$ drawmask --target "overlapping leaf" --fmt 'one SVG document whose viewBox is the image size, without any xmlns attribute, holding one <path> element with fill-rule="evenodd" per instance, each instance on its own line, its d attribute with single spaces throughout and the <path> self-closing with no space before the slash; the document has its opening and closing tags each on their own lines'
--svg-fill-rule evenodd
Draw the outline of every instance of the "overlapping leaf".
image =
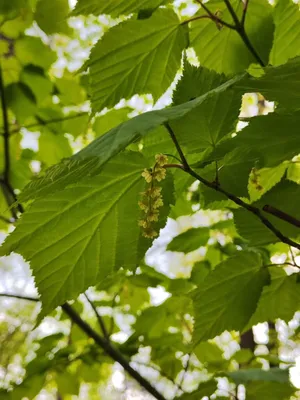
<svg viewBox="0 0 300 400">
<path fill-rule="evenodd" d="M 167 122 L 182 117 L 202 104 L 208 98 L 215 95 L 219 92 L 225 91 L 237 82 L 242 79 L 242 76 L 238 76 L 224 83 L 201 96 L 193 100 L 177 106 L 160 110 L 151 111 L 140 115 L 123 123 L 95 140 L 89 145 L 75 155 L 69 160 L 65 160 L 61 163 L 48 170 L 46 174 L 34 180 L 25 188 L 20 197 L 20 201 L 25 201 L 46 195 L 55 191 L 60 190 L 70 184 L 78 182 L 82 177 L 86 177 L 94 174 L 98 172 L 104 164 L 134 141 L 139 139 L 159 126 Z"/>
</svg>

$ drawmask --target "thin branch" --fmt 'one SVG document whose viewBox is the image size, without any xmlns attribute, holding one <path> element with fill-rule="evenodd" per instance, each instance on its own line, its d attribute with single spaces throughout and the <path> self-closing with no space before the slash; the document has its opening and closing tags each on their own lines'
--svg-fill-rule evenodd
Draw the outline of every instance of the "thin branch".
<svg viewBox="0 0 300 400">
<path fill-rule="evenodd" d="M 4 86 L 2 70 L 1 65 L 0 68 L 0 89 L 1 99 L 2 115 L 4 127 L 4 131 L 3 135 L 4 141 L 4 170 L 3 175 L 5 184 L 9 183 L 10 167 L 10 161 L 9 140 L 9 129 L 8 116 L 6 99 L 5 94 L 5 90 Z"/>
<path fill-rule="evenodd" d="M 184 170 L 189 169 L 189 165 L 181 148 L 176 138 L 175 134 L 170 126 L 168 122 L 167 122 L 164 124 L 173 142 L 174 143 L 180 157 L 183 167 Z"/>
<path fill-rule="evenodd" d="M 63 310 L 77 326 L 91 338 L 115 361 L 119 363 L 130 376 L 134 379 L 149 393 L 153 395 L 156 399 L 161 400 L 166 400 L 164 396 L 157 391 L 150 383 L 150 382 L 140 375 L 136 370 L 131 367 L 129 363 L 119 351 L 111 345 L 112 344 L 100 336 L 97 332 L 92 329 L 90 325 L 85 322 L 80 316 L 69 304 L 65 303 L 62 307 Z"/>
<path fill-rule="evenodd" d="M 0 297 L 4 297 L 18 299 L 28 301 L 34 302 L 38 302 L 41 300 L 38 298 L 27 296 L 19 295 L 7 293 L 0 293 Z"/>
<path fill-rule="evenodd" d="M 243 12 L 241 20 L 241 24 L 244 28 L 245 25 L 245 22 L 248 8 L 250 0 L 244 0 L 243 7 Z"/>
<path fill-rule="evenodd" d="M 210 15 L 202 15 L 200 16 L 195 16 L 181 22 L 181 25 L 184 25 L 197 20 L 204 19 L 210 19 L 210 20 L 212 19 Z"/>
<path fill-rule="evenodd" d="M 291 247 L 289 247 L 289 249 L 292 261 L 292 265 L 295 267 L 300 268 L 297 263 L 295 257 L 293 253 L 293 251 Z"/>
<path fill-rule="evenodd" d="M 211 19 L 217 23 L 227 27 L 233 30 L 236 30 L 236 26 L 232 24 L 228 23 L 220 18 L 212 12 L 210 10 L 202 1 L 203 0 L 196 0 L 206 12 Z"/>
<path fill-rule="evenodd" d="M 182 387 L 184 383 L 185 378 L 189 368 L 191 356 L 190 352 L 188 355 L 188 357 L 183 373 L 180 383 L 178 385 L 178 389 L 182 390 Z M 178 394 L 179 393 L 177 393 L 176 398 Z"/>
<path fill-rule="evenodd" d="M 40 122 L 33 123 L 13 129 L 9 131 L 10 134 L 17 133 L 19 132 L 21 128 L 28 129 L 41 126 L 46 126 L 52 123 L 63 122 L 69 120 L 75 119 L 79 117 L 83 116 L 87 114 L 86 112 L 79 112 L 79 113 L 62 117 L 60 118 L 55 118 L 47 120 L 44 120 L 40 118 L 39 119 Z M 4 129 L 0 134 L 4 136 Z M 5 127 L 1 127 L 2 129 Z"/>
<path fill-rule="evenodd" d="M 105 339 L 108 340 L 109 340 L 109 335 L 107 331 L 106 327 L 102 318 L 93 302 L 90 299 L 87 294 L 86 292 L 84 295 L 91 306 L 95 314 L 99 325 Z"/>
<path fill-rule="evenodd" d="M 0 94 L 2 113 L 2 117 L 4 125 L 4 131 L 3 135 L 4 145 L 4 166 L 3 177 L 0 181 L 2 188 L 3 193 L 9 207 L 10 207 L 12 216 L 16 221 L 17 218 L 17 213 L 13 205 L 16 200 L 16 196 L 13 189 L 10 184 L 10 148 L 9 150 L 10 142 L 9 126 L 8 117 L 7 106 L 5 94 L 5 89 L 4 85 L 1 64 L 0 66 Z"/>
<path fill-rule="evenodd" d="M 294 217 L 270 205 L 265 205 L 263 208 L 264 211 L 278 218 L 287 222 L 292 225 L 297 226 L 295 227 L 300 227 L 300 221 Z"/>
<path fill-rule="evenodd" d="M 184 168 L 183 169 L 185 172 L 192 176 L 206 186 L 216 191 L 221 193 L 238 205 L 252 213 L 282 242 L 287 244 L 300 250 L 300 245 L 284 235 L 263 215 L 260 209 L 252 205 L 245 202 L 236 196 L 224 189 L 219 185 L 214 182 L 211 182 L 202 177 L 190 167 L 185 157 L 178 141 L 174 133 L 169 124 L 164 124 L 167 128 L 171 138 L 180 156 Z"/>
</svg>

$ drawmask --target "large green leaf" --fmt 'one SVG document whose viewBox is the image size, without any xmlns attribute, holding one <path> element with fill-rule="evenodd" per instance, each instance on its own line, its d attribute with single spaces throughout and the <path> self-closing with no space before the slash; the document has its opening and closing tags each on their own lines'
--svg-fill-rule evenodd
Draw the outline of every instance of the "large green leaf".
<svg viewBox="0 0 300 400">
<path fill-rule="evenodd" d="M 154 9 L 167 2 L 166 0 L 144 0 L 140 1 L 132 0 L 78 0 L 75 8 L 72 13 L 72 15 L 82 15 L 95 14 L 93 15 L 108 14 L 113 17 L 117 17 L 120 15 L 125 15 L 129 14 L 134 13 L 140 10 L 150 10 Z"/>
<path fill-rule="evenodd" d="M 274 17 L 275 29 L 273 45 L 270 56 L 270 63 L 274 65 L 283 64 L 290 58 L 292 58 L 300 54 L 300 18 L 299 5 L 294 3 L 292 0 L 281 0 L 277 2 L 274 12 Z"/>
<path fill-rule="evenodd" d="M 92 50 L 90 58 L 86 64 L 90 71 L 92 94 L 92 107 L 94 111 L 100 111 L 105 107 L 112 107 L 123 98 L 128 98 L 136 94 L 142 94 L 151 93 L 156 101 L 170 85 L 174 79 L 177 71 L 180 66 L 182 50 L 186 47 L 185 29 L 180 25 L 177 15 L 170 9 L 159 9 L 152 17 L 146 20 L 131 20 L 123 22 L 109 30 L 100 40 Z"/>
<path fill-rule="evenodd" d="M 191 24 L 191 46 L 194 47 L 200 63 L 208 68 L 227 74 L 233 74 L 241 71 L 246 68 L 252 63 L 257 61 L 247 47 L 237 32 L 226 27 L 219 27 L 216 23 L 209 19 L 199 19 Z M 267 64 L 270 49 L 272 45 L 273 33 L 272 9 L 267 0 L 250 0 L 248 9 L 245 28 L 250 41 L 264 62 Z M 232 22 L 230 15 L 223 1 L 215 1 L 207 4 L 208 8 L 214 13 L 219 13 L 225 21 Z M 236 0 L 230 2 L 240 17 L 242 10 L 242 2 Z M 207 15 L 205 11 L 200 10 L 199 15 Z"/>
<path fill-rule="evenodd" d="M 170 124 L 175 133 L 178 140 L 182 146 L 184 146 L 189 153 L 198 153 L 205 150 L 212 150 L 223 137 L 233 132 L 238 118 L 241 101 L 241 96 L 238 91 L 228 90 L 224 93 L 220 93 L 208 99 L 200 106 L 181 118 L 178 119 Z M 185 63 L 184 74 L 174 94 L 174 104 L 180 104 L 202 95 L 216 88 L 226 81 L 225 76 L 209 70 L 203 67 L 197 68 Z"/>
<path fill-rule="evenodd" d="M 21 254 L 30 264 L 43 305 L 42 316 L 67 300 L 74 298 L 90 286 L 95 284 L 120 267 L 129 268 L 135 268 L 139 259 L 140 231 L 137 221 L 140 215 L 140 211 L 137 205 L 137 199 L 145 184 L 140 174 L 144 166 L 143 158 L 137 153 L 126 153 L 117 157 L 104 168 L 100 175 L 85 180 L 51 196 L 34 202 L 26 212 L 18 224 L 15 230 L 6 240 L 1 250 L 1 255 L 8 254 L 13 251 Z"/>
<path fill-rule="evenodd" d="M 174 120 L 183 116 L 202 104 L 206 99 L 220 92 L 225 91 L 241 79 L 244 76 L 239 76 L 232 79 L 203 95 L 189 102 L 170 108 L 148 112 L 129 120 L 96 139 L 89 145 L 70 159 L 63 162 L 49 169 L 46 174 L 34 180 L 25 188 L 20 197 L 20 202 L 44 196 L 55 191 L 60 190 L 70 184 L 75 183 L 82 179 L 94 174 L 110 159 L 136 140 L 141 138 L 159 126 L 169 121 Z M 167 130 L 163 131 L 167 134 Z"/>
<path fill-rule="evenodd" d="M 193 299 L 194 303 L 195 319 L 194 341 L 197 342 L 203 341 L 214 337 L 226 330 L 242 330 L 255 310 L 264 285 L 268 283 L 269 275 L 267 269 L 262 268 L 262 262 L 260 257 L 257 253 L 243 251 L 218 265 L 205 279 L 200 288 L 196 290 Z"/>
<path fill-rule="evenodd" d="M 299 310 L 300 306 L 300 286 L 297 282 L 297 275 L 295 274 L 288 276 L 283 269 L 279 267 L 277 268 L 270 268 L 271 280 L 271 284 L 265 287 L 259 301 L 257 309 L 249 322 L 249 326 L 257 325 L 257 323 L 268 321 L 274 321 L 279 318 L 287 322 L 293 318 L 295 312 Z"/>
</svg>

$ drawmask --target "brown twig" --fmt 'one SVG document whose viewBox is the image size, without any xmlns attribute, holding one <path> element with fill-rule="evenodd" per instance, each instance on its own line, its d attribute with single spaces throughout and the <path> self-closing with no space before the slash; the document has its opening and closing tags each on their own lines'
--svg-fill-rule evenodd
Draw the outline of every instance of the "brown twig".
<svg viewBox="0 0 300 400">
<path fill-rule="evenodd" d="M 202 1 L 203 0 L 196 0 L 197 3 L 201 5 L 201 6 L 206 12 L 210 18 L 210 19 L 219 24 L 227 27 L 233 30 L 236 30 L 236 26 L 227 22 L 220 18 L 212 12 L 210 10 Z"/>
<path fill-rule="evenodd" d="M 95 314 L 99 325 L 101 330 L 102 330 L 103 335 L 106 340 L 109 340 L 109 335 L 107 331 L 106 327 L 102 318 L 93 302 L 90 299 L 86 293 L 84 295 L 91 306 Z"/>
</svg>

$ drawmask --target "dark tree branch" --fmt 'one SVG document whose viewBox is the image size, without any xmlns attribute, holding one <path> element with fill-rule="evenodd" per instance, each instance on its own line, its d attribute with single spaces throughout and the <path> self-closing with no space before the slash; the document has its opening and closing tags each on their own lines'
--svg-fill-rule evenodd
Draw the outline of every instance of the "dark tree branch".
<svg viewBox="0 0 300 400">
<path fill-rule="evenodd" d="M 2 115 L 4 127 L 4 131 L 3 135 L 4 141 L 4 169 L 3 176 L 5 184 L 9 183 L 10 167 L 10 161 L 9 140 L 9 126 L 8 119 L 7 106 L 5 94 L 4 89 L 5 91 L 3 79 L 2 69 L 0 66 L 0 87 L 1 99 Z"/>
<path fill-rule="evenodd" d="M 295 227 L 300 227 L 300 221 L 294 217 L 270 205 L 265 205 L 263 208 L 264 211 L 278 218 L 287 222 L 292 225 L 297 226 Z"/>
<path fill-rule="evenodd" d="M 244 0 L 243 7 L 243 12 L 241 21 L 241 25 L 244 27 L 245 26 L 245 22 L 248 8 L 250 0 Z"/>
<path fill-rule="evenodd" d="M 109 340 L 109 335 L 107 331 L 106 327 L 102 318 L 93 302 L 90 299 L 86 293 L 84 295 L 91 306 L 95 314 L 99 325 L 105 339 L 108 340 Z"/>
<path fill-rule="evenodd" d="M 40 300 L 41 299 L 33 297 L 20 295 L 5 293 L 0 293 L 0 297 L 12 298 L 22 300 L 34 302 L 39 302 Z"/>
<path fill-rule="evenodd" d="M 211 182 L 202 177 L 190 167 L 185 157 L 178 141 L 174 133 L 169 124 L 165 124 L 166 128 L 167 128 L 171 138 L 179 154 L 182 161 L 184 171 L 206 186 L 224 195 L 238 205 L 252 213 L 282 242 L 287 244 L 300 250 L 300 245 L 284 235 L 264 216 L 262 212 L 259 208 L 245 202 L 238 197 L 227 191 L 215 182 Z"/>
<path fill-rule="evenodd" d="M 4 141 L 4 166 L 3 177 L 0 181 L 2 188 L 4 196 L 11 211 L 12 216 L 16 221 L 17 217 L 17 213 L 14 204 L 16 201 L 16 196 L 12 187 L 10 183 L 10 138 L 8 117 L 7 106 L 5 94 L 5 90 L 3 78 L 2 69 L 0 65 L 0 94 L 1 102 L 2 116 L 4 127 L 3 139 Z M 21 211 L 19 206 L 17 206 L 20 212 Z"/>
</svg>

